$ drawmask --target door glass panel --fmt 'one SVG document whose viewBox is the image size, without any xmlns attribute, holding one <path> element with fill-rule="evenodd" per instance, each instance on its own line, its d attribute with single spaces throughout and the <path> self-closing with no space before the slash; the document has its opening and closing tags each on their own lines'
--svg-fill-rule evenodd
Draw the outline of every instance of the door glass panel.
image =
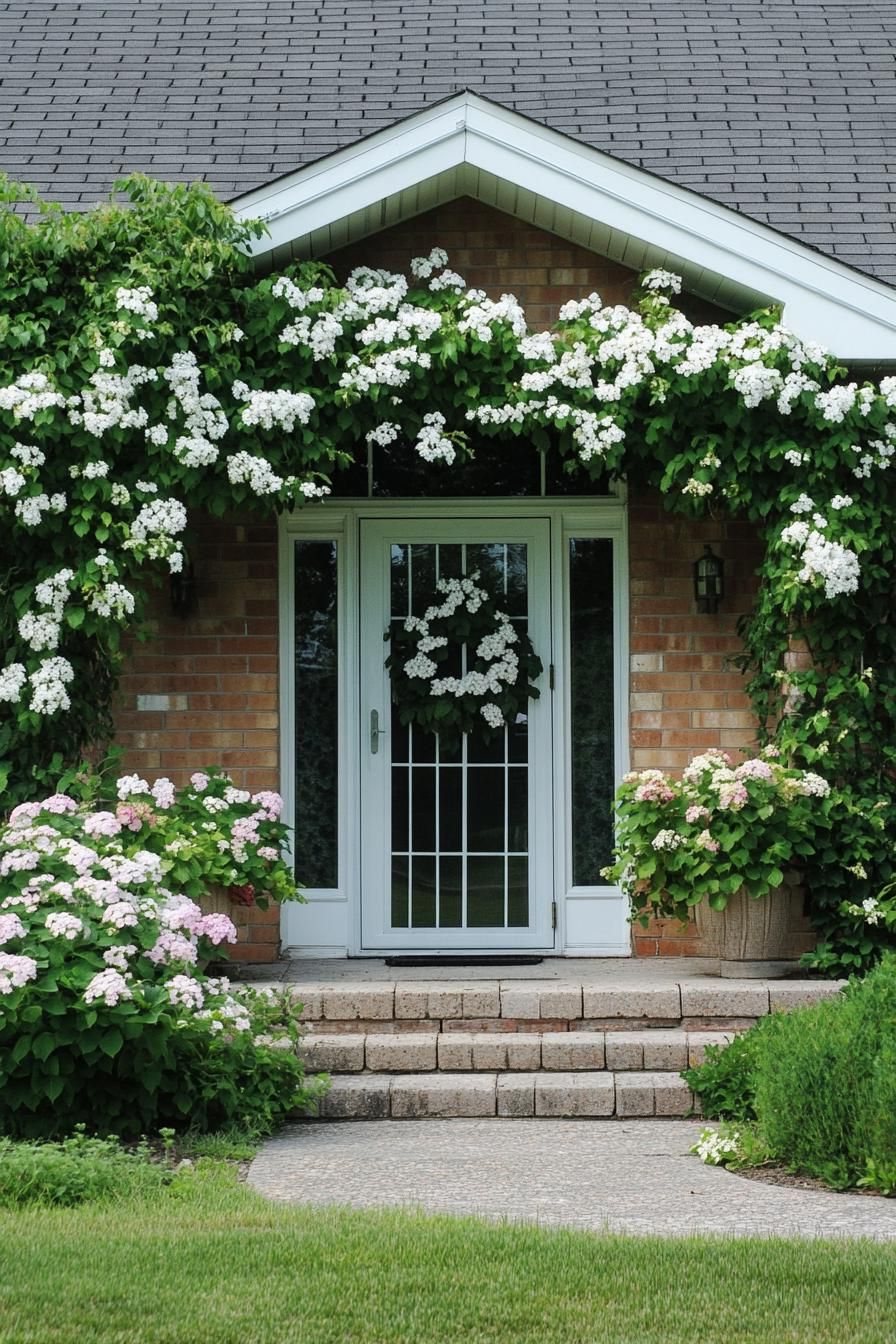
<svg viewBox="0 0 896 1344">
<path fill-rule="evenodd" d="M 331 539 L 295 542 L 295 730 L 296 798 L 295 853 L 296 878 L 311 889 L 333 889 L 338 887 L 338 682 L 337 631 L 337 543 Z"/>
<path fill-rule="evenodd" d="M 608 539 L 572 539 L 569 544 L 570 582 L 570 686 L 571 717 L 573 876 L 574 885 L 601 885 L 600 869 L 611 862 L 613 841 L 612 807 L 614 774 L 613 710 L 614 706 L 613 657 L 613 542 Z"/>
<path fill-rule="evenodd" d="M 488 740 L 483 732 L 434 734 L 400 727 L 395 709 L 392 714 L 392 927 L 422 929 L 483 929 L 524 928 L 530 925 L 528 724 L 525 717 Z M 459 542 L 391 545 L 391 624 L 402 623 L 409 613 L 421 615 L 434 600 L 436 579 L 479 573 L 484 586 L 494 593 L 522 631 L 526 629 L 528 604 L 528 549 L 526 543 L 467 543 Z M 443 665 L 446 674 L 461 676 L 466 669 L 466 653 L 453 666 Z"/>
</svg>

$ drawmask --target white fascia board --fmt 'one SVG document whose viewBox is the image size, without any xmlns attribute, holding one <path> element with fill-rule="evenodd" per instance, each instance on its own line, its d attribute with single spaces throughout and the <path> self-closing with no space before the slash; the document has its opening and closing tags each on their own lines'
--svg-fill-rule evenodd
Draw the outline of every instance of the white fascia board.
<svg viewBox="0 0 896 1344">
<path fill-rule="evenodd" d="M 271 236 L 258 241 L 252 250 L 260 254 L 299 238 L 461 164 L 467 164 L 541 196 L 783 304 L 785 322 L 806 339 L 817 341 L 848 361 L 896 360 L 896 291 L 806 247 L 760 223 L 466 92 L 239 199 L 237 215 L 265 218 Z"/>
<path fill-rule="evenodd" d="M 452 169 L 465 161 L 466 124 L 463 105 L 454 100 L 432 111 L 410 119 L 242 197 L 234 204 L 237 217 L 264 219 L 270 236 L 255 240 L 251 249 L 254 255 L 263 254 L 375 204 L 388 197 Z"/>
</svg>

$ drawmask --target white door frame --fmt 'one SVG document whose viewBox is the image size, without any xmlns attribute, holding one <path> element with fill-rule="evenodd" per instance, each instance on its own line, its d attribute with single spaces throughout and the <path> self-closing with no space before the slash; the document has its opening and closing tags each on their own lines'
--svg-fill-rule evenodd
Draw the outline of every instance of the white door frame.
<svg viewBox="0 0 896 1344">
<path fill-rule="evenodd" d="M 550 519 L 546 517 L 471 517 L 458 509 L 450 519 L 433 517 L 422 504 L 412 517 L 360 518 L 361 574 L 361 691 L 359 733 L 361 748 L 361 899 L 363 948 L 367 950 L 398 948 L 433 953 L 474 949 L 478 951 L 517 949 L 554 951 L 551 909 L 553 894 L 553 808 L 552 709 L 547 675 L 552 656 Z M 540 681 L 541 696 L 529 704 L 528 832 L 530 923 L 526 928 L 392 929 L 390 909 L 391 861 L 390 678 L 384 664 L 385 646 L 382 635 L 389 620 L 391 543 L 448 543 L 524 542 L 528 547 L 527 584 L 530 635 L 545 669 Z M 374 754 L 369 745 L 369 712 L 376 711 L 386 728 L 383 750 Z"/>
<path fill-rule="evenodd" d="M 623 498 L 575 499 L 505 498 L 468 500 L 331 500 L 281 517 L 279 538 L 281 787 L 285 802 L 284 821 L 295 825 L 295 793 L 294 544 L 296 540 L 334 539 L 338 547 L 338 638 L 340 651 L 339 846 L 339 882 L 333 890 L 306 890 L 306 903 L 283 906 L 281 928 L 283 947 L 293 956 L 340 957 L 366 955 L 362 940 L 360 890 L 360 771 L 362 760 L 356 728 L 360 721 L 359 540 L 361 519 L 390 518 L 406 524 L 411 517 L 490 519 L 505 525 L 511 519 L 551 518 L 552 642 L 557 687 L 567 687 L 568 601 L 568 541 L 572 537 L 613 539 L 614 545 L 614 659 L 615 771 L 617 782 L 628 768 L 629 739 L 628 726 L 629 603 L 627 514 Z M 618 888 L 609 886 L 573 887 L 569 752 L 570 713 L 568 693 L 553 695 L 554 809 L 554 897 L 557 907 L 556 955 L 628 957 L 631 953 L 627 903 Z"/>
</svg>

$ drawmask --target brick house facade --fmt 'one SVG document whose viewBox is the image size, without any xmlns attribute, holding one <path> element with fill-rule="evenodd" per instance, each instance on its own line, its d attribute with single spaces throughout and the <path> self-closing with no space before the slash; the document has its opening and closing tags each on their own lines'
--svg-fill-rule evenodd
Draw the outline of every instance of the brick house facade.
<svg viewBox="0 0 896 1344">
<path fill-rule="evenodd" d="M 880 15 L 827 9 L 814 23 L 786 7 L 754 24 L 733 13 L 711 23 L 697 3 L 628 12 L 505 6 L 305 5 L 296 0 L 232 0 L 213 6 L 126 6 L 113 25 L 90 6 L 55 6 L 45 15 L 10 0 L 9 133 L 0 127 L 4 169 L 71 210 L 105 199 L 120 175 L 141 171 L 173 183 L 203 179 L 244 218 L 264 219 L 269 233 L 251 246 L 262 273 L 304 258 L 325 258 L 342 278 L 357 264 L 405 270 L 409 259 L 441 245 L 470 286 L 519 297 L 533 331 L 550 325 L 563 302 L 598 291 L 608 303 L 627 303 L 636 274 L 658 266 L 681 275 L 687 315 L 713 323 L 775 303 L 787 325 L 852 366 L 896 365 L 896 296 L 886 137 L 867 134 L 887 94 L 890 33 Z M 751 607 L 759 549 L 748 527 L 718 516 L 695 525 L 665 512 L 660 501 L 604 483 L 593 497 L 550 479 L 546 459 L 538 479 L 435 499 L 422 472 L 413 488 L 380 487 L 385 454 L 323 504 L 274 521 L 248 516 L 190 520 L 196 603 L 183 619 L 157 594 L 150 641 L 129 647 L 116 722 L 128 769 L 184 783 L 194 769 L 220 763 L 240 785 L 284 791 L 301 879 L 312 848 L 319 861 L 306 906 L 267 914 L 241 908 L 240 957 L 265 961 L 281 944 L 299 954 L 342 956 L 397 951 L 430 950 L 531 950 L 579 955 L 699 953 L 695 931 L 660 922 L 631 936 L 621 895 L 599 882 L 611 838 L 608 799 L 627 767 L 680 770 L 696 751 L 748 747 L 755 731 L 737 666 L 737 618 Z M 551 682 L 512 744 L 509 733 L 502 761 L 462 759 L 463 819 L 459 859 L 439 830 L 441 763 L 398 746 L 380 642 L 399 595 L 416 600 L 445 563 L 466 566 L 469 546 L 501 551 L 505 592 L 525 574 L 527 614 Z M 706 542 L 725 560 L 726 596 L 717 614 L 696 612 L 691 569 Z M 502 845 L 485 844 L 498 815 L 481 779 L 501 764 Z M 478 921 L 466 918 L 469 863 L 483 876 Z M 410 593 L 416 545 L 433 576 Z M 458 893 L 464 913 L 441 921 L 441 892 Z M 503 876 L 501 920 L 493 912 L 498 858 Z M 396 849 L 394 817 L 408 821 Z M 446 760 L 446 797 L 457 783 Z"/>
</svg>

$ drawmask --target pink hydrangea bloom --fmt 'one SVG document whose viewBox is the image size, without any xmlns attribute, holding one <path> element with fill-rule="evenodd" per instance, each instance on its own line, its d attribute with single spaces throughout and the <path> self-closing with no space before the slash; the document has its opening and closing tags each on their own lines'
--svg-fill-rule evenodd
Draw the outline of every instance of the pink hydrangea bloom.
<svg viewBox="0 0 896 1344">
<path fill-rule="evenodd" d="M 202 988 L 198 982 L 186 975 L 176 975 L 167 984 L 169 998 L 172 1004 L 197 1009 L 202 1009 L 204 1002 L 204 996 Z"/>
<path fill-rule="evenodd" d="M 16 988 L 23 987 L 28 981 L 36 979 L 37 973 L 37 963 L 32 957 L 0 953 L 0 994 L 9 994 Z"/>
<path fill-rule="evenodd" d="M 154 825 L 157 820 L 151 806 L 147 803 L 139 801 L 135 803 L 119 803 L 116 809 L 116 815 L 123 826 L 135 832 L 140 830 L 143 824 Z"/>
<path fill-rule="evenodd" d="M 673 800 L 676 796 L 674 790 L 666 779 L 661 777 L 649 779 L 639 785 L 635 792 L 635 800 L 639 802 L 648 802 L 665 803 Z"/>
<path fill-rule="evenodd" d="M 710 811 L 704 806 L 695 804 L 688 807 L 685 814 L 685 819 L 689 824 L 693 824 L 699 821 L 710 817 Z"/>
<path fill-rule="evenodd" d="M 735 769 L 735 774 L 738 779 L 754 778 L 768 781 L 773 779 L 773 771 L 767 762 L 758 758 L 752 758 L 745 761 Z"/>
<path fill-rule="evenodd" d="M 719 851 L 720 847 L 719 842 L 713 839 L 709 831 L 705 829 L 696 837 L 695 843 L 696 847 L 703 849 L 709 852 L 715 853 Z"/>
<path fill-rule="evenodd" d="M 7 852 L 0 861 L 0 876 L 6 876 L 12 872 L 29 871 L 38 868 L 41 862 L 41 854 L 35 850 L 21 849 L 14 849 Z"/>
<path fill-rule="evenodd" d="M 151 788 L 151 792 L 157 807 L 161 810 L 167 810 L 174 805 L 176 796 L 174 784 L 168 779 L 164 777 L 155 780 Z"/>
<path fill-rule="evenodd" d="M 267 820 L 274 821 L 279 820 L 283 807 L 283 799 L 278 793 L 271 791 L 260 791 L 252 796 L 251 801 L 259 806 Z"/>
<path fill-rule="evenodd" d="M 86 835 L 93 837 L 105 836 L 114 837 L 122 831 L 122 823 L 115 814 L 108 811 L 99 811 L 87 815 L 83 822 L 83 829 Z"/>
<path fill-rule="evenodd" d="M 198 792 L 202 792 L 208 787 L 210 780 L 209 776 L 203 772 L 196 772 L 190 776 L 190 781 L 194 789 Z"/>
<path fill-rule="evenodd" d="M 271 846 L 260 846 L 257 852 L 259 857 L 270 862 L 277 862 L 279 855 L 277 849 Z"/>
<path fill-rule="evenodd" d="M 87 1004 L 101 999 L 107 1006 L 113 1007 L 123 1000 L 127 1000 L 133 997 L 132 991 L 124 976 L 113 967 L 95 974 L 87 986 L 84 993 L 84 999 Z"/>
<path fill-rule="evenodd" d="M 120 929 L 127 927 L 136 927 L 139 921 L 137 912 L 131 902 L 117 902 L 109 905 L 104 911 L 100 921 L 105 925 L 110 925 L 115 928 Z"/>
<path fill-rule="evenodd" d="M 232 943 L 237 942 L 237 930 L 231 919 L 225 913 L 213 913 L 204 915 L 196 932 L 208 938 L 213 944 L 217 945 L 225 941 Z"/>
<path fill-rule="evenodd" d="M 192 939 L 179 932 L 169 929 L 165 929 L 160 932 L 154 945 L 147 953 L 147 958 L 155 964 L 167 964 L 171 962 L 185 962 L 195 965 L 197 958 L 196 946 Z"/>
<path fill-rule="evenodd" d="M 38 802 L 29 802 L 17 805 L 12 811 L 9 818 L 9 825 L 13 827 L 19 828 L 26 827 L 37 816 L 41 809 L 41 804 Z"/>
<path fill-rule="evenodd" d="M 25 927 L 17 914 L 13 914 L 0 915 L 0 945 L 3 945 L 17 938 L 25 937 Z"/>
<path fill-rule="evenodd" d="M 738 810 L 743 808 L 750 799 L 745 785 L 738 780 L 721 782 L 719 786 L 719 805 L 721 809 Z"/>
<path fill-rule="evenodd" d="M 165 926 L 171 929 L 184 929 L 191 933 L 196 934 L 201 926 L 203 915 L 200 906 L 182 894 L 170 896 L 163 906 L 160 912 L 160 922 Z"/>
<path fill-rule="evenodd" d="M 260 837 L 258 831 L 258 823 L 261 818 L 258 813 L 248 818 L 239 818 L 234 821 L 231 830 L 232 839 L 236 844 L 258 843 Z"/>
<path fill-rule="evenodd" d="M 137 950 L 136 946 L 132 944 L 112 946 L 103 953 L 103 960 L 107 966 L 123 972 L 127 970 L 128 959 L 136 954 Z"/>
<path fill-rule="evenodd" d="M 76 915 L 65 912 L 52 912 L 46 916 L 45 925 L 49 932 L 56 937 L 63 937 L 70 941 L 74 941 L 83 928 L 82 921 Z"/>
<path fill-rule="evenodd" d="M 72 798 L 64 794 L 55 794 L 43 801 L 40 805 L 40 810 L 46 812 L 53 814 L 60 815 L 71 813 L 77 810 L 77 804 Z"/>
</svg>

